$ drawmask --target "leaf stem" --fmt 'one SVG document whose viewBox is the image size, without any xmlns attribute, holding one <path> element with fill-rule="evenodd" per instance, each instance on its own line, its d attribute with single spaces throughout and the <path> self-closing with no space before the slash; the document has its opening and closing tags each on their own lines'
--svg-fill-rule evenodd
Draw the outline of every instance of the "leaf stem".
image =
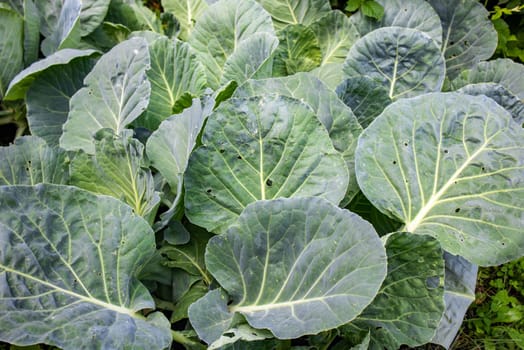
<svg viewBox="0 0 524 350">
<path fill-rule="evenodd" d="M 171 330 L 172 337 L 173 341 L 183 345 L 188 345 L 196 349 L 204 349 L 206 348 L 203 344 L 194 341 L 185 336 L 182 332 Z"/>
</svg>

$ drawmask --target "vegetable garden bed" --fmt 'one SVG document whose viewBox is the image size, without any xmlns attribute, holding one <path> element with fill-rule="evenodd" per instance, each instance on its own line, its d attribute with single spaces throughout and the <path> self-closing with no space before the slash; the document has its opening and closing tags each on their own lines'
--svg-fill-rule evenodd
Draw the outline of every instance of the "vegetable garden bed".
<svg viewBox="0 0 524 350">
<path fill-rule="evenodd" d="M 495 266 L 524 257 L 524 66 L 509 59 L 492 59 L 498 36 L 485 8 L 475 0 L 373 0 L 349 17 L 323 0 L 205 0 L 152 2 L 149 7 L 133 0 L 67 0 L 63 1 L 1 0 L 0 5 L 0 124 L 14 130 L 16 142 L 0 149 L 0 341 L 19 346 L 46 344 L 66 349 L 175 348 L 200 349 L 395 349 L 436 344 L 449 349 L 474 298 L 478 266 Z M 366 6 L 384 11 L 373 18 Z"/>
</svg>

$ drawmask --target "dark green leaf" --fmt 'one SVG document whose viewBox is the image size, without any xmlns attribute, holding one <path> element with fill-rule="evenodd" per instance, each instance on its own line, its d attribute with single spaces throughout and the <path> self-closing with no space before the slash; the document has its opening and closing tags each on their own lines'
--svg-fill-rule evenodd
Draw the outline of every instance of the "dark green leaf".
<svg viewBox="0 0 524 350">
<path fill-rule="evenodd" d="M 364 15 L 368 17 L 370 17 L 376 20 L 381 20 L 384 15 L 384 8 L 381 4 L 376 1 L 372 0 L 366 0 L 362 3 L 361 8 L 361 10 Z"/>
</svg>

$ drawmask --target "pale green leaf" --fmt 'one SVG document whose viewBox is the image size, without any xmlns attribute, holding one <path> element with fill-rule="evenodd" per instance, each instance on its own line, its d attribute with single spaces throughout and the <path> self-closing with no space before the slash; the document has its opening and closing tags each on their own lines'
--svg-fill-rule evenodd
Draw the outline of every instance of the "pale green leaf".
<svg viewBox="0 0 524 350">
<path fill-rule="evenodd" d="M 444 266 L 443 253 L 437 240 L 429 236 L 398 232 L 383 237 L 386 247 L 388 272 L 386 278 L 373 302 L 345 329 L 350 332 L 354 326 L 358 329 L 369 330 L 371 337 L 369 349 L 375 350 L 392 349 L 399 349 L 403 344 L 412 347 L 424 344 L 430 341 L 435 333 L 445 308 L 443 299 L 444 295 Z"/>
<path fill-rule="evenodd" d="M 311 24 L 310 29 L 311 28 L 317 37 L 322 55 L 321 65 L 329 63 L 340 63 L 344 61 L 350 48 L 357 40 L 360 36 L 356 28 L 345 14 L 337 10 L 329 12 L 329 13 L 315 22 Z"/>
<path fill-rule="evenodd" d="M 273 76 L 285 76 L 294 74 L 300 72 L 308 72 L 321 65 L 322 55 L 320 50 L 319 41 L 312 29 L 301 24 L 294 24 L 286 27 L 278 32 L 279 45 L 276 51 L 273 66 Z"/>
<path fill-rule="evenodd" d="M 45 140 L 50 145 L 59 145 L 59 140 L 62 134 L 62 128 L 67 119 L 70 108 L 69 102 L 71 98 L 77 91 L 83 87 L 83 81 L 85 77 L 92 69 L 96 61 L 92 56 L 80 56 L 66 63 L 58 65 L 53 65 L 40 72 L 29 77 L 31 84 L 26 94 L 27 120 L 31 134 L 38 136 Z"/>
<path fill-rule="evenodd" d="M 331 9 L 329 1 L 325 0 L 258 0 L 262 5 L 272 16 L 275 29 L 280 30 L 291 24 L 301 24 L 308 26 L 329 13 Z"/>
<path fill-rule="evenodd" d="M 282 197 L 307 196 L 319 196 L 338 204 L 344 197 L 348 183 L 348 171 L 343 158 L 334 148 L 326 130 L 310 108 L 299 101 L 281 96 L 268 95 L 246 99 L 231 99 L 221 104 L 208 118 L 202 138 L 202 146 L 191 154 L 188 167 L 184 177 L 186 214 L 193 223 L 206 228 L 209 232 L 222 233 L 233 223 L 248 204 L 258 200 Z"/>
<path fill-rule="evenodd" d="M 82 0 L 64 0 L 64 2 L 60 9 L 60 14 L 56 25 L 51 34 L 44 39 L 41 44 L 41 50 L 44 55 L 48 56 L 61 49 L 66 48 L 73 48 L 77 46 L 80 40 L 81 35 L 80 20 L 80 16 L 82 4 Z"/>
<path fill-rule="evenodd" d="M 228 302 L 226 293 L 220 289 L 216 289 L 209 292 L 204 296 L 189 306 L 188 312 L 189 318 L 193 327 L 196 331 L 200 339 L 210 344 L 219 339 L 222 334 L 232 325 L 234 313 L 229 312 L 227 302 Z"/>
<path fill-rule="evenodd" d="M 524 79 L 521 78 L 524 76 L 524 65 L 515 62 L 509 59 L 496 59 L 496 60 L 485 62 L 480 62 L 471 69 L 463 71 L 453 80 L 451 84 L 454 89 L 460 88 L 468 84 L 483 83 L 498 83 L 515 95 L 521 99 L 524 99 Z"/>
<path fill-rule="evenodd" d="M 475 0 L 428 0 L 440 17 L 443 29 L 443 41 L 441 49 L 446 60 L 446 74 L 451 80 L 462 71 L 472 67 L 478 62 L 489 59 L 495 51 L 497 44 L 497 33 L 489 17 L 489 13 L 482 3 Z"/>
<path fill-rule="evenodd" d="M 205 0 L 162 0 L 161 2 L 165 11 L 174 14 L 180 25 L 180 32 L 178 36 L 181 40 L 187 40 L 193 29 L 195 24 L 200 17 L 200 16 L 208 6 Z"/>
<path fill-rule="evenodd" d="M 151 92 L 150 101 L 147 110 L 135 123 L 151 130 L 156 130 L 162 121 L 166 119 L 175 113 L 181 112 L 178 108 L 180 101 L 184 99 L 186 94 L 196 97 L 201 95 L 206 85 L 206 78 L 203 66 L 197 61 L 195 56 L 188 44 L 177 40 L 174 41 L 165 37 L 160 37 L 152 42 L 149 47 L 151 66 L 147 71 L 147 76 L 151 84 Z"/>
<path fill-rule="evenodd" d="M 433 91 L 440 91 L 444 80 L 445 72 L 445 63 L 438 47 L 432 38 L 424 33 L 414 29 L 395 27 L 388 27 L 375 30 L 358 40 L 351 48 L 344 65 L 344 71 L 349 78 L 367 76 L 388 88 L 390 99 L 396 99 L 400 97 L 410 97 Z"/>
<path fill-rule="evenodd" d="M 343 70 L 343 63 L 328 63 L 321 66 L 309 72 L 323 82 L 329 89 L 335 91 L 336 87 L 341 84 L 343 80 L 347 78 Z"/>
<path fill-rule="evenodd" d="M 266 78 L 272 76 L 273 68 L 273 55 L 279 43 L 278 38 L 269 33 L 257 33 L 244 40 L 238 45 L 238 49 L 229 57 L 225 63 L 221 81 L 221 85 L 224 86 L 233 80 L 240 86 L 249 79 L 254 78 Z"/>
<path fill-rule="evenodd" d="M 101 25 L 106 15 L 111 1 L 109 0 L 82 0 L 82 7 L 80 15 L 80 34 L 82 37 L 86 36 L 94 31 L 97 27 Z"/>
<path fill-rule="evenodd" d="M 15 12 L 4 8 L 0 8 L 0 37 L 2 38 L 0 41 L 0 100 L 2 100 L 7 91 L 7 87 L 10 82 L 23 67 L 23 46 L 24 24 L 23 19 Z"/>
<path fill-rule="evenodd" d="M 379 28 L 386 27 L 400 27 L 416 29 L 425 33 L 431 37 L 440 46 L 442 43 L 442 27 L 439 16 L 429 3 L 424 0 L 376 0 L 376 2 L 383 6 L 384 11 L 384 15 L 379 19 L 369 17 L 360 12 L 358 12 L 350 16 L 349 20 L 357 29 L 361 36 Z"/>
<path fill-rule="evenodd" d="M 93 136 L 99 129 L 108 128 L 114 130 L 117 135 L 121 133 L 127 125 L 139 117 L 149 103 L 150 85 L 145 72 L 150 63 L 147 44 L 143 38 L 133 38 L 118 45 L 101 57 L 93 69 L 86 77 L 84 81 L 86 86 L 73 95 L 70 104 L 70 111 L 60 142 L 61 147 L 70 150 L 82 149 L 88 153 L 93 154 L 94 150 Z"/>
<path fill-rule="evenodd" d="M 34 62 L 38 59 L 39 52 L 40 34 L 40 18 L 37 9 L 33 0 L 23 0 L 24 18 L 24 66 L 28 66 Z"/>
<path fill-rule="evenodd" d="M 194 99 L 192 106 L 186 109 L 180 114 L 174 115 L 162 122 L 159 127 L 149 138 L 146 145 L 146 152 L 152 166 L 156 168 L 164 177 L 174 193 L 178 193 L 179 185 L 186 170 L 189 157 L 196 144 L 198 136 L 208 115 L 211 113 L 213 106 L 213 101 L 206 101 L 203 103 L 198 99 Z"/>
<path fill-rule="evenodd" d="M 42 35 L 45 37 L 49 37 L 54 31 L 58 24 L 59 18 L 64 1 L 65 0 L 49 0 L 45 1 L 34 1 L 36 7 L 37 7 L 41 22 L 40 30 Z"/>
<path fill-rule="evenodd" d="M 54 66 L 59 66 L 66 65 L 75 59 L 83 57 L 92 57 L 96 55 L 96 50 L 91 50 L 64 49 L 53 53 L 53 54 L 34 63 L 33 64 L 17 74 L 12 80 L 5 96 L 6 100 L 11 100 L 24 99 L 28 89 L 37 77 L 48 69 Z"/>
<path fill-rule="evenodd" d="M 154 214 L 160 199 L 156 192 L 152 175 L 143 158 L 143 152 L 144 146 L 137 140 L 131 137 L 132 132 L 125 132 L 121 137 L 115 136 L 111 130 L 103 129 L 95 134 L 95 155 L 80 153 L 73 158 L 71 165 L 71 184 L 95 193 L 108 195 L 121 200 L 129 205 L 137 215 L 147 218 L 149 214 Z"/>
<path fill-rule="evenodd" d="M 171 338 L 169 323 L 161 313 L 154 313 L 145 318 L 139 310 L 155 308 L 150 292 L 135 277 L 155 252 L 154 234 L 148 224 L 121 202 L 110 197 L 100 196 L 69 186 L 40 184 L 35 186 L 0 186 L 0 242 L 2 254 L 0 258 L 1 283 L 0 288 L 0 340 L 19 345 L 44 343 L 67 349 L 165 348 L 170 346 Z"/>
<path fill-rule="evenodd" d="M 480 265 L 497 265 L 522 256 L 524 220 L 524 188 L 522 182 L 524 175 L 524 130 L 512 120 L 511 115 L 491 99 L 484 96 L 472 96 L 456 93 L 433 93 L 410 99 L 402 99 L 387 107 L 384 111 L 361 135 L 356 153 L 356 170 L 358 182 L 365 195 L 379 210 L 405 223 L 405 230 L 419 234 L 427 234 L 437 237 L 446 251 Z"/>
<path fill-rule="evenodd" d="M 356 215 L 341 209 L 321 198 L 282 198 L 269 201 L 259 201 L 248 206 L 241 215 L 237 224 L 233 225 L 224 235 L 215 236 L 209 241 L 206 253 L 206 265 L 219 284 L 227 291 L 231 299 L 230 305 L 224 305 L 229 312 L 242 314 L 253 328 L 268 329 L 279 339 L 290 339 L 335 328 L 352 320 L 369 304 L 378 291 L 386 273 L 386 260 L 384 248 L 372 226 Z M 205 309 L 194 310 L 190 309 L 190 319 L 200 336 L 208 332 L 197 329 L 209 324 L 216 324 L 218 320 L 211 316 L 197 327 L 193 319 L 201 319 L 206 315 Z"/>
<path fill-rule="evenodd" d="M 235 92 L 235 97 L 259 96 L 274 93 L 300 100 L 311 108 L 317 116 L 328 132 L 333 143 L 334 148 L 341 153 L 345 160 L 349 171 L 349 182 L 345 198 L 343 202 L 346 203 L 359 191 L 354 170 L 354 153 L 358 137 L 362 131 L 361 127 L 350 109 L 343 105 L 336 95 L 331 91 L 320 81 L 310 74 L 306 73 L 298 73 L 291 76 L 276 78 L 256 80 L 250 80 Z"/>
<path fill-rule="evenodd" d="M 207 78 L 209 87 L 216 89 L 220 87 L 225 63 L 228 59 L 240 46 L 241 42 L 256 33 L 266 33 L 274 35 L 274 31 L 270 15 L 257 3 L 253 0 L 238 1 L 234 0 L 220 0 L 207 8 L 201 16 L 189 38 L 188 41 L 199 57 L 206 70 Z"/>
<path fill-rule="evenodd" d="M 445 265 L 445 289 L 444 298 L 446 309 L 443 315 L 436 333 L 431 342 L 442 345 L 447 349 L 449 349 L 462 325 L 465 314 L 471 304 L 475 299 L 475 289 L 478 267 L 475 265 L 458 256 L 454 256 L 446 252 L 444 253 Z"/>
<path fill-rule="evenodd" d="M 16 139 L 15 143 L 7 147 L 0 147 L 0 158 L 2 161 L 0 164 L 0 185 L 34 185 L 40 183 L 67 184 L 69 176 L 68 165 L 69 160 L 65 152 L 58 148 L 51 148 L 40 138 L 33 136 L 25 136 Z"/>
</svg>

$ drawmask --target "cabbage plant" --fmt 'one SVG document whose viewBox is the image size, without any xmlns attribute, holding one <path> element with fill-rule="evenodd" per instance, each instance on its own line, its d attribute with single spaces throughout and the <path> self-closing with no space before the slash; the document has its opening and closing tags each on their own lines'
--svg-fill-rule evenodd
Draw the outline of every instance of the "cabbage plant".
<svg viewBox="0 0 524 350">
<path fill-rule="evenodd" d="M 192 349 L 395 349 L 433 343 L 450 348 L 474 295 L 477 267 L 498 265 L 524 256 L 524 66 L 506 59 L 491 59 L 498 37 L 483 6 L 474 0 L 376 0 L 385 9 L 380 21 L 358 12 L 350 17 L 330 7 L 328 0 L 163 0 L 160 15 L 134 0 L 1 0 L 0 5 L 0 120 L 19 125 L 15 143 L 0 148 L 0 341 L 22 346 L 44 343 L 65 349 L 181 348 Z"/>
</svg>

